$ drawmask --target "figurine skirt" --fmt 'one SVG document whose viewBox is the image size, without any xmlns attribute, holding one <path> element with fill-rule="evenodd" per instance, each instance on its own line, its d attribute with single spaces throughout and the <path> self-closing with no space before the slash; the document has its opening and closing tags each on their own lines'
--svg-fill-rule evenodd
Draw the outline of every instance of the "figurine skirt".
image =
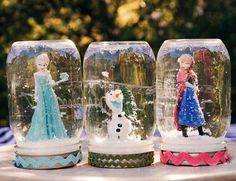
<svg viewBox="0 0 236 181">
<path fill-rule="evenodd" d="M 38 82 L 38 99 L 35 111 L 34 112 L 32 119 L 31 126 L 26 136 L 26 141 L 41 141 L 50 139 L 59 138 L 57 139 L 67 138 L 67 135 L 66 130 L 62 121 L 58 103 L 57 98 L 46 76 L 41 76 L 36 80 L 40 82 Z"/>
<path fill-rule="evenodd" d="M 202 110 L 201 110 L 199 102 L 197 97 L 195 91 L 194 87 L 186 87 L 183 95 L 180 99 L 180 102 L 178 108 L 178 121 L 179 125 L 181 125 L 193 127 L 197 127 L 202 126 L 205 122 L 205 121 Z"/>
</svg>

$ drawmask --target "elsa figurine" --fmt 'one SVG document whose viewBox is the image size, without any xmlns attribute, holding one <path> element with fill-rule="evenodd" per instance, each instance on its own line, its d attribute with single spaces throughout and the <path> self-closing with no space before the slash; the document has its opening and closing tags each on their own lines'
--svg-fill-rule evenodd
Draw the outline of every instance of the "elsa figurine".
<svg viewBox="0 0 236 181">
<path fill-rule="evenodd" d="M 196 73 L 192 70 L 193 64 L 194 64 L 194 60 L 192 56 L 187 54 L 182 54 L 178 59 L 179 65 L 180 63 L 180 68 L 178 74 L 177 73 L 178 92 L 176 104 L 174 113 L 175 125 L 177 129 L 182 131 L 182 135 L 185 137 L 188 137 L 187 131 L 187 127 L 195 127 L 198 129 L 199 135 L 203 135 L 208 134 L 204 132 L 203 131 L 202 127 L 205 123 L 205 121 L 204 116 L 199 104 L 198 95 L 199 90 L 198 89 L 198 81 Z"/>
<path fill-rule="evenodd" d="M 52 78 L 50 73 L 47 69 L 49 63 L 49 59 L 46 53 L 43 53 L 36 57 L 35 61 L 37 69 L 37 73 L 34 73 L 35 87 L 35 100 L 37 103 L 36 108 L 33 115 L 30 128 L 26 136 L 26 141 L 33 141 L 31 142 L 40 141 L 54 139 L 60 139 L 67 138 L 67 132 L 62 121 L 56 94 L 54 93 L 53 86 L 57 85 L 62 82 L 68 81 L 69 74 L 65 73 L 61 73 L 60 76 L 61 80 L 55 82 Z"/>
</svg>

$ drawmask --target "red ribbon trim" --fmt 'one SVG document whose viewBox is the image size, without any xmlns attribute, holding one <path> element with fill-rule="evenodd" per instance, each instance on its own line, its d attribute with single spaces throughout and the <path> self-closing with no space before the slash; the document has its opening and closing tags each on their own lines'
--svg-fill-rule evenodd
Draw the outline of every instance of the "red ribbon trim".
<svg viewBox="0 0 236 181">
<path fill-rule="evenodd" d="M 210 166 L 214 166 L 221 163 L 225 163 L 229 158 L 228 152 L 227 150 L 223 151 L 218 151 L 212 156 L 207 153 L 200 153 L 196 156 L 191 156 L 189 153 L 185 152 L 181 152 L 177 155 L 173 155 L 173 153 L 169 151 L 162 151 L 161 149 L 160 154 L 160 159 L 162 163 L 166 164 L 170 161 L 173 164 L 177 166 L 182 164 L 185 161 L 187 161 L 189 165 L 194 166 L 198 166 L 202 164 L 206 164 Z"/>
</svg>

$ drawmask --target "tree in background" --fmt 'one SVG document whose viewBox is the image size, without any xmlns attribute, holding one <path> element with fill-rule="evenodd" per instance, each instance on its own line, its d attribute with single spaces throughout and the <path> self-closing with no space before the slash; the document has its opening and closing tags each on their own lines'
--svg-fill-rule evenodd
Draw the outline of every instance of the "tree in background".
<svg viewBox="0 0 236 181">
<path fill-rule="evenodd" d="M 93 41 L 112 40 L 143 40 L 149 42 L 156 54 L 164 39 L 183 38 L 218 38 L 222 39 L 229 51 L 232 60 L 236 59 L 236 45 L 235 47 L 236 36 L 235 32 L 236 28 L 234 21 L 236 14 L 236 2 L 232 0 L 219 1 L 201 0 L 161 0 L 101 0 L 97 1 L 93 0 L 52 0 L 48 1 L 42 0 L 0 0 L 0 83 L 0 126 L 7 125 L 8 114 L 7 105 L 7 92 L 5 71 L 7 54 L 12 43 L 21 40 L 63 39 L 70 39 L 74 41 L 83 57 L 85 51 L 89 43 Z M 232 78 L 232 105 L 233 111 L 232 117 L 236 116 L 236 87 L 236 80 Z M 232 65 L 232 73 L 236 72 L 236 65 L 235 61 L 231 61 Z"/>
</svg>

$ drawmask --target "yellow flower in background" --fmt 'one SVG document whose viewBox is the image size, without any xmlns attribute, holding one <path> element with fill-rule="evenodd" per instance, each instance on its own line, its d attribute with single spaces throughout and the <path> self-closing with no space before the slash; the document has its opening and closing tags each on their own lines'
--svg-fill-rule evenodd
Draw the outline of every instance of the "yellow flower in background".
<svg viewBox="0 0 236 181">
<path fill-rule="evenodd" d="M 92 38 L 91 38 L 87 36 L 82 36 L 82 37 L 79 43 L 79 46 L 84 46 L 88 44 L 93 41 Z"/>
<path fill-rule="evenodd" d="M 46 17 L 44 21 L 45 22 L 45 26 L 48 28 L 52 28 L 56 30 L 58 31 L 56 32 L 67 33 L 68 33 L 68 30 L 66 22 L 63 21 L 62 18 L 54 17 Z"/>
<path fill-rule="evenodd" d="M 26 38 L 29 39 L 37 39 L 44 35 L 45 35 L 46 31 L 45 27 L 44 26 L 37 23 L 33 17 L 29 17 L 27 20 L 28 24 L 32 27 L 31 32 L 26 35 Z"/>
<path fill-rule="evenodd" d="M 17 3 L 16 0 L 3 0 L 1 3 L 1 5 L 5 8 L 11 7 L 12 6 L 16 4 Z"/>
<path fill-rule="evenodd" d="M 71 9 L 63 7 L 61 9 L 60 7 L 59 13 L 62 15 L 67 15 L 71 13 Z"/>
<path fill-rule="evenodd" d="M 131 0 L 129 1 L 123 5 L 121 5 L 118 9 L 118 15 L 116 19 L 116 22 L 120 28 L 127 26 L 133 25 L 134 24 L 138 22 L 140 17 L 139 14 L 138 10 L 142 7 L 145 7 L 146 5 L 144 1 L 140 0 Z"/>
</svg>

